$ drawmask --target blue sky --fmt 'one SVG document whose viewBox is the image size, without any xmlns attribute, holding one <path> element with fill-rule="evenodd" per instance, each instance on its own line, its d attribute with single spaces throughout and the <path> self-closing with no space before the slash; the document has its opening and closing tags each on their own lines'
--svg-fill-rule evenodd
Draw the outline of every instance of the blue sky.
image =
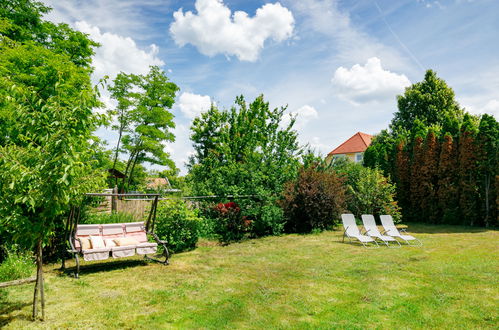
<svg viewBox="0 0 499 330">
<path fill-rule="evenodd" d="M 230 108 L 236 96 L 242 94 L 250 101 L 262 93 L 273 107 L 288 105 L 288 112 L 298 115 L 297 127 L 302 144 L 308 143 L 324 155 L 358 131 L 374 134 L 387 127 L 396 109 L 396 95 L 402 93 L 405 87 L 422 79 L 425 69 L 433 69 L 455 90 L 458 101 L 469 111 L 476 114 L 487 112 L 499 116 L 499 0 L 457 0 L 366 0 L 354 1 L 284 0 L 280 1 L 206 0 L 178 1 L 156 0 L 109 0 L 103 1 L 51 0 L 45 2 L 55 9 L 46 18 L 58 22 L 65 22 L 88 34 L 103 45 L 95 55 L 94 82 L 104 75 L 115 76 L 119 71 L 145 73 L 149 65 L 160 65 L 181 89 L 174 108 L 177 142 L 165 146 L 185 174 L 184 164 L 192 150 L 189 140 L 189 127 L 193 117 L 203 111 L 212 102 L 223 108 Z M 112 145 L 116 139 L 115 133 L 101 128 L 98 133 Z M 110 108 L 114 104 L 104 92 L 103 99 Z"/>
</svg>

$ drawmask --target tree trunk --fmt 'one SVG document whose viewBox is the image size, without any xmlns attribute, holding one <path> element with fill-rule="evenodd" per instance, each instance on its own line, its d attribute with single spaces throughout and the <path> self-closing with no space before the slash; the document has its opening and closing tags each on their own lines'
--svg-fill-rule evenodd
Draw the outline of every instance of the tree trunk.
<svg viewBox="0 0 499 330">
<path fill-rule="evenodd" d="M 128 180 L 127 189 L 130 184 L 132 180 L 133 176 L 133 172 L 139 156 L 140 154 L 138 151 L 137 153 L 134 160 L 133 161 L 129 176 Z"/>
<path fill-rule="evenodd" d="M 119 137 L 117 143 L 115 154 L 114 162 L 113 163 L 113 168 L 111 169 L 115 170 L 118 156 L 119 152 L 119 147 L 121 140 L 123 131 L 123 127 L 120 127 L 119 133 Z"/>
<path fill-rule="evenodd" d="M 36 254 L 37 273 L 36 280 L 35 289 L 34 287 L 33 310 L 32 317 L 34 321 L 38 314 L 38 293 L 40 292 L 41 307 L 42 311 L 42 316 L 41 320 L 43 321 L 45 318 L 45 310 L 44 287 L 43 271 L 42 264 L 43 266 L 42 252 L 42 239 L 40 238 L 37 243 Z"/>
<path fill-rule="evenodd" d="M 128 171 L 132 162 L 132 160 L 135 156 L 136 152 L 134 151 L 132 151 L 128 160 L 127 165 L 125 171 L 125 177 L 123 178 L 121 188 L 120 187 L 121 193 L 122 193 L 126 192 L 124 190 L 125 188 L 126 178 L 128 174 Z"/>
</svg>

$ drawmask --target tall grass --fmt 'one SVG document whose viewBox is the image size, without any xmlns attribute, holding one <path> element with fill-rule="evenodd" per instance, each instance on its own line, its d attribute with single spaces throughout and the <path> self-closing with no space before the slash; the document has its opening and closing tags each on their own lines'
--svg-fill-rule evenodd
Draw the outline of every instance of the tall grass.
<svg viewBox="0 0 499 330">
<path fill-rule="evenodd" d="M 15 248 L 10 248 L 12 249 L 7 250 L 7 256 L 4 261 L 0 265 L 0 282 L 8 281 L 25 278 L 29 277 L 35 273 L 35 265 L 32 253 L 28 252 L 24 252 L 20 251 Z"/>
<path fill-rule="evenodd" d="M 133 222 L 140 221 L 135 218 L 132 214 L 128 213 L 117 212 L 115 213 L 88 213 L 86 217 L 82 219 L 81 223 L 90 224 L 99 224 L 120 223 Z"/>
</svg>

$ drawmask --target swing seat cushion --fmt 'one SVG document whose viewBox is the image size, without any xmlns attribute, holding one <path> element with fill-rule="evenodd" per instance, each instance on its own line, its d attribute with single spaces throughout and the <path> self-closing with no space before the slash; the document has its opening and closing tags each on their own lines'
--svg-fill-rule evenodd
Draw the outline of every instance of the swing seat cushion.
<svg viewBox="0 0 499 330">
<path fill-rule="evenodd" d="M 111 250 L 113 258 L 120 258 L 134 256 L 135 254 L 135 250 L 136 246 L 134 245 L 129 245 L 127 246 L 118 246 L 111 248 Z"/>
<path fill-rule="evenodd" d="M 136 254 L 140 255 L 153 254 L 157 252 L 157 243 L 149 243 L 143 222 L 134 222 L 132 223 L 98 224 L 86 225 L 78 225 L 76 232 L 76 239 L 74 243 L 76 249 L 82 252 L 86 261 L 101 260 L 109 259 L 109 252 L 115 258 L 120 258 L 132 256 Z M 96 244 L 98 248 L 91 248 L 82 241 L 90 242 L 92 238 L 106 245 Z M 83 248 L 80 245 L 80 239 L 82 242 Z"/>
<path fill-rule="evenodd" d="M 95 249 L 84 249 L 82 250 L 83 256 L 85 261 L 92 261 L 105 260 L 109 258 L 109 252 L 112 250 L 109 248 L 97 248 Z"/>
<path fill-rule="evenodd" d="M 80 238 L 81 245 L 81 249 L 85 250 L 89 250 L 93 248 L 92 247 L 90 239 L 87 237 L 84 237 Z"/>
<path fill-rule="evenodd" d="M 138 241 L 132 237 L 121 237 L 119 238 L 113 239 L 113 240 L 117 247 L 118 246 L 132 246 L 130 245 L 136 246 L 140 242 Z"/>
<path fill-rule="evenodd" d="M 157 243 L 151 243 L 147 242 L 145 243 L 141 243 L 137 245 L 136 250 L 137 254 L 139 255 L 143 255 L 156 253 L 157 249 Z"/>
</svg>

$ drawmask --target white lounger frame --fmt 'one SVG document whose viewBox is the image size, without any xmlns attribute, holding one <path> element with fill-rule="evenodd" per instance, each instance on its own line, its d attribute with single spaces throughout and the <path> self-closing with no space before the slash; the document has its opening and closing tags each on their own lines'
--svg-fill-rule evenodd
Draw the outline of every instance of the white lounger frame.
<svg viewBox="0 0 499 330">
<path fill-rule="evenodd" d="M 387 235 L 383 235 L 379 230 L 376 224 L 374 216 L 369 214 L 362 214 L 362 220 L 365 231 L 364 235 L 367 235 L 375 239 L 381 240 L 386 246 L 392 248 L 396 248 L 394 247 L 400 248 L 401 246 L 400 242 L 396 238 Z M 397 243 L 395 244 L 389 244 L 389 242 Z"/>
<path fill-rule="evenodd" d="M 369 236 L 361 234 L 356 224 L 354 214 L 342 214 L 341 216 L 344 228 L 344 232 L 343 234 L 342 241 L 343 243 L 346 236 L 351 244 L 355 242 L 351 239 L 354 238 L 359 242 L 366 248 L 378 248 L 379 246 L 375 239 L 374 239 Z M 376 246 L 370 246 L 365 243 L 374 243 Z"/>
<path fill-rule="evenodd" d="M 403 240 L 407 245 L 412 246 L 422 246 L 423 244 L 420 240 L 413 236 L 409 235 L 407 235 L 407 233 L 405 229 L 398 230 L 395 225 L 393 221 L 393 219 L 391 215 L 381 215 L 380 217 L 382 225 L 385 230 L 383 233 L 396 238 Z M 419 243 L 417 244 L 412 244 L 408 242 L 410 241 L 416 241 Z M 400 233 L 401 230 L 403 234 Z"/>
</svg>

